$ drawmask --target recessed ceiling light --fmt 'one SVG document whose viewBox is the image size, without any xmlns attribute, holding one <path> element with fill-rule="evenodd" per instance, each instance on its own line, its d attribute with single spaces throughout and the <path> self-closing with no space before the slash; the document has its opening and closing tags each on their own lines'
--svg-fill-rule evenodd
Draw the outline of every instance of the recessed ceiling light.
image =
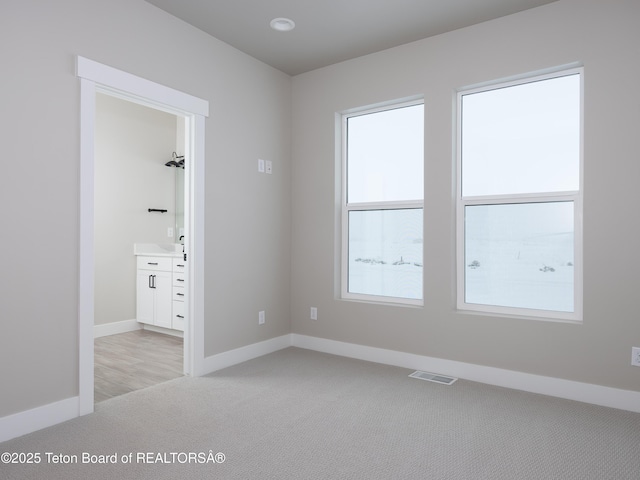
<svg viewBox="0 0 640 480">
<path fill-rule="evenodd" d="M 295 23 L 293 20 L 286 18 L 274 18 L 270 23 L 271 28 L 277 31 L 285 32 L 293 30 L 295 27 Z"/>
</svg>

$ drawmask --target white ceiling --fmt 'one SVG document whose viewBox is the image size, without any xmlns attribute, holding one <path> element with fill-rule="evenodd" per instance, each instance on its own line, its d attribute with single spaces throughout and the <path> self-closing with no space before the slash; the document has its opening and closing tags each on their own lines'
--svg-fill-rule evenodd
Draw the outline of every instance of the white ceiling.
<svg viewBox="0 0 640 480">
<path fill-rule="evenodd" d="M 145 0 L 150 3 L 242 51 L 290 75 L 295 75 L 335 63 L 507 15 L 550 3 L 557 0 L 256 0 Z M 269 27 L 270 21 L 277 17 L 288 17 L 297 24 L 292 32 L 276 32 Z"/>
</svg>

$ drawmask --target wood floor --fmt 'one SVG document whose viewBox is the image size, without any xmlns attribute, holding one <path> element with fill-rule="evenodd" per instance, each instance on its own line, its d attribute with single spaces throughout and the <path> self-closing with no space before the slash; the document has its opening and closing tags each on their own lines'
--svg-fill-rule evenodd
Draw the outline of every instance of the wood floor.
<svg viewBox="0 0 640 480">
<path fill-rule="evenodd" d="M 183 339 L 181 338 L 145 330 L 130 332 L 97 338 L 94 341 L 94 399 L 95 403 L 117 396 L 164 382 L 183 375 Z"/>
</svg>

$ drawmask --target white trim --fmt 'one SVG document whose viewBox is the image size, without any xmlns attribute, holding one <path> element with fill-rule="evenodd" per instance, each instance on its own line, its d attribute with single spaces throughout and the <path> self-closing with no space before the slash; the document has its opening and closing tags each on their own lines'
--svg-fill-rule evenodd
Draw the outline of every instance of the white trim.
<svg viewBox="0 0 640 480">
<path fill-rule="evenodd" d="M 378 210 L 423 209 L 424 203 L 422 199 L 418 201 L 397 201 L 379 202 L 351 203 L 345 206 L 348 211 L 363 211 Z"/>
<path fill-rule="evenodd" d="M 72 397 L 63 400 L 0 418 L 0 443 L 17 437 L 67 421 L 78 416 L 79 402 L 79 397 Z"/>
<path fill-rule="evenodd" d="M 204 154 L 205 148 L 205 120 L 203 116 L 197 115 L 187 119 L 190 123 L 190 138 L 188 146 L 193 154 L 194 161 L 192 165 L 185 165 L 185 178 L 188 183 L 186 190 L 192 192 L 185 207 L 185 231 L 193 234 L 186 237 L 185 250 L 188 256 L 186 265 L 188 318 L 196 320 L 185 322 L 184 342 L 185 346 L 185 374 L 199 376 L 203 374 L 205 357 L 204 348 L 204 324 L 205 312 L 204 308 L 205 288 L 205 250 L 204 246 L 205 230 L 205 162 Z"/>
<path fill-rule="evenodd" d="M 292 346 L 292 333 L 281 336 L 228 351 L 205 358 L 203 375 L 231 366 L 271 353 L 287 348 Z"/>
<path fill-rule="evenodd" d="M 202 375 L 244 362 L 291 346 L 311 350 L 414 370 L 432 371 L 451 376 L 492 385 L 630 411 L 640 413 L 640 392 L 631 391 L 555 378 L 425 356 L 297 334 L 288 334 L 205 358 Z M 78 417 L 79 397 L 72 397 L 67 399 L 0 418 L 0 443 Z"/>
<path fill-rule="evenodd" d="M 94 160 L 96 93 L 95 83 L 91 81 L 81 78 L 80 133 L 80 191 L 79 206 L 80 210 L 79 273 L 78 349 L 79 353 L 79 405 L 78 415 L 84 415 L 94 412 L 94 344 L 93 340 L 94 314 L 94 282 L 95 260 L 94 237 L 94 184 L 95 164 Z"/>
<path fill-rule="evenodd" d="M 385 101 L 363 106 L 347 109 L 340 112 L 339 116 L 344 116 L 353 117 L 367 114 L 380 112 L 417 105 L 424 104 L 424 94 L 418 94 L 398 99 Z"/>
<path fill-rule="evenodd" d="M 120 97 L 130 101 L 185 117 L 193 131 L 187 141 L 190 148 L 192 160 L 186 170 L 190 200 L 185 207 L 186 250 L 191 268 L 186 268 L 191 286 L 186 292 L 190 315 L 186 324 L 184 373 L 194 375 L 203 370 L 204 354 L 204 264 L 202 260 L 204 249 L 204 138 L 205 134 L 204 119 L 209 113 L 209 102 L 173 89 L 82 57 L 77 56 L 77 74 L 81 82 L 80 133 L 81 166 L 80 187 L 80 210 L 79 333 L 79 393 L 78 416 L 93 412 L 94 406 L 93 346 L 94 306 L 93 286 L 94 278 L 94 259 L 93 240 L 94 218 L 93 200 L 94 188 L 94 157 L 95 93 L 99 92 Z"/>
<path fill-rule="evenodd" d="M 173 107 L 176 113 L 188 112 L 195 115 L 209 116 L 209 103 L 205 100 L 128 73 L 83 57 L 77 56 L 77 76 L 103 86 L 104 90 L 110 90 L 110 94 L 132 101 L 139 99 L 156 102 L 158 108 Z"/>
<path fill-rule="evenodd" d="M 445 375 L 492 385 L 582 402 L 640 413 L 640 392 L 632 391 L 544 376 L 467 363 L 354 344 L 297 334 L 292 334 L 292 346 L 352 358 L 411 369 L 435 372 Z"/>
<path fill-rule="evenodd" d="M 463 87 L 457 90 L 461 94 L 465 95 L 511 87 L 534 82 L 578 74 L 582 74 L 584 70 L 584 65 L 580 62 L 574 62 L 565 65 L 512 76 L 500 79 L 483 82 Z"/>
<path fill-rule="evenodd" d="M 184 338 L 184 332 L 178 330 L 170 329 L 162 327 L 154 326 L 156 325 L 144 324 L 143 329 L 163 334 L 181 338 Z M 184 374 L 189 375 L 185 368 Z M 186 328 L 186 322 L 185 325 Z"/>
<path fill-rule="evenodd" d="M 143 328 L 141 324 L 134 319 L 130 320 L 126 320 L 115 322 L 103 324 L 94 325 L 93 331 L 94 335 L 94 338 L 98 338 L 102 337 L 139 330 Z"/>
</svg>

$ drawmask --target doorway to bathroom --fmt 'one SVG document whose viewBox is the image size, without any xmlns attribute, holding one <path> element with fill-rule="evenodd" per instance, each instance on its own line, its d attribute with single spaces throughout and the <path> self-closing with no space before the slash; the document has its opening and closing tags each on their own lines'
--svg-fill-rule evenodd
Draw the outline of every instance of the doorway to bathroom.
<svg viewBox="0 0 640 480">
<path fill-rule="evenodd" d="M 95 263 L 94 296 L 94 399 L 95 403 L 175 378 L 183 374 L 183 338 L 185 315 L 185 263 L 183 258 L 185 187 L 185 121 L 184 117 L 99 92 L 96 96 L 94 163 L 94 253 Z"/>
<path fill-rule="evenodd" d="M 185 261 L 184 277 L 188 287 L 184 291 L 185 316 L 183 348 L 183 374 L 198 375 L 203 371 L 204 353 L 203 337 L 204 323 L 204 267 L 202 262 L 204 247 L 204 122 L 208 112 L 208 102 L 203 100 L 82 57 L 77 57 L 77 74 L 80 79 L 81 91 L 81 111 L 80 246 L 79 305 L 79 415 L 93 412 L 94 406 L 94 326 L 96 297 L 95 293 L 96 251 L 95 245 L 96 141 L 96 107 L 98 94 L 113 97 L 177 116 L 184 119 L 185 145 L 184 179 L 184 249 Z M 179 228 L 172 232 L 179 237 Z"/>
</svg>

